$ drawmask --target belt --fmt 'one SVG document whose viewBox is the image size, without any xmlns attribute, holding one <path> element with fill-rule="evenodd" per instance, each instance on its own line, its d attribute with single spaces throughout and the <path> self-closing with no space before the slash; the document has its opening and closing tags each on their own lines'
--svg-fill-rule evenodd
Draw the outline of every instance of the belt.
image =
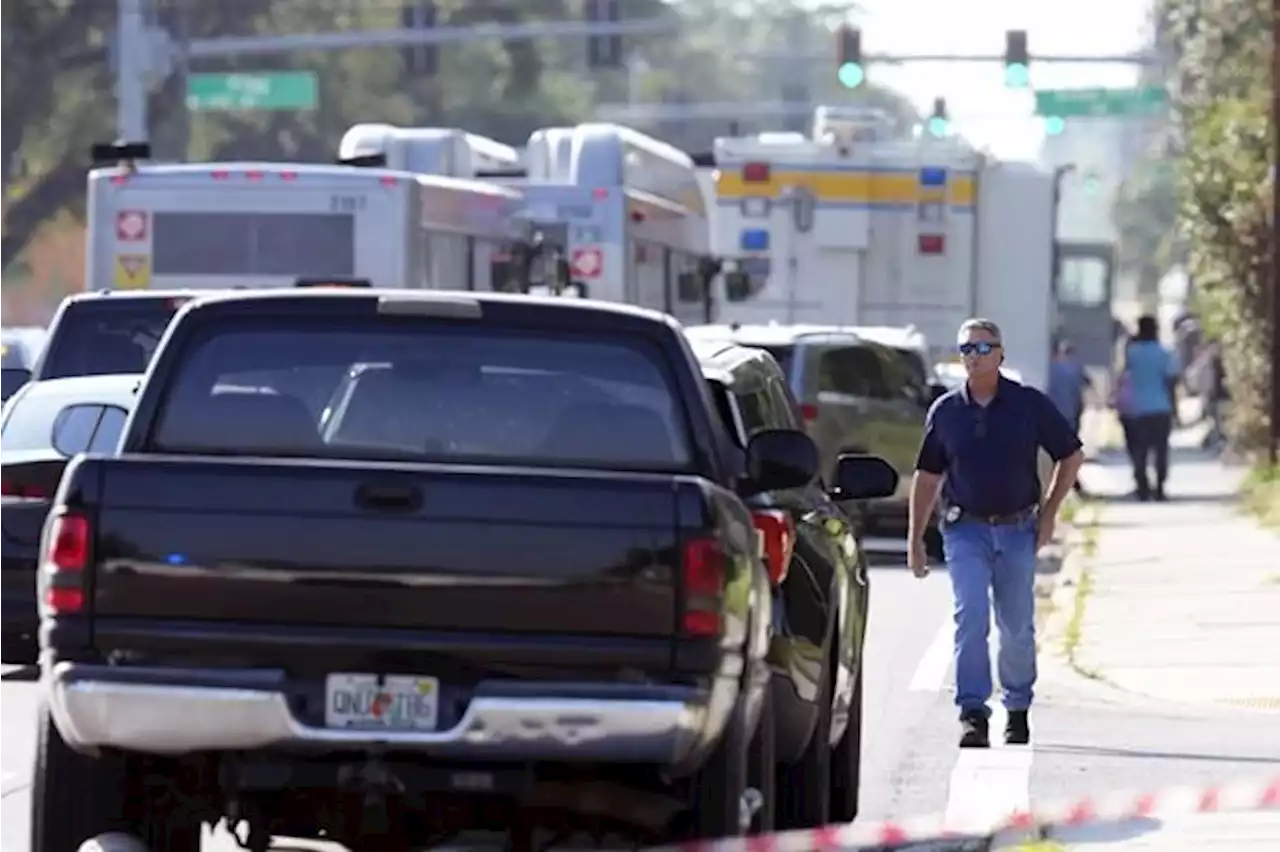
<svg viewBox="0 0 1280 852">
<path fill-rule="evenodd" d="M 962 520 L 978 522 L 994 526 L 1015 525 L 1029 519 L 1037 514 L 1040 507 L 1033 505 L 1011 513 L 995 514 L 986 514 L 971 512 L 959 506 L 950 506 L 944 516 L 948 523 L 954 523 Z"/>
</svg>

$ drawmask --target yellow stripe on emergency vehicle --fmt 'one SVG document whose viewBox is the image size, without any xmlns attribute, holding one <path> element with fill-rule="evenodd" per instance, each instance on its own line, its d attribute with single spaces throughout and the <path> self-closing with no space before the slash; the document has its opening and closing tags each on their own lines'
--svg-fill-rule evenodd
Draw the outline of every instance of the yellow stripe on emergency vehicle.
<svg viewBox="0 0 1280 852">
<path fill-rule="evenodd" d="M 717 200 L 721 203 L 736 203 L 745 198 L 777 198 L 786 187 L 803 187 L 808 189 L 821 204 L 876 207 L 884 206 L 913 205 L 921 201 L 941 200 L 940 187 L 921 187 L 919 171 L 863 170 L 773 170 L 766 181 L 744 182 L 741 169 L 730 167 L 718 171 L 716 178 Z M 951 172 L 947 180 L 945 199 L 954 207 L 970 207 L 974 206 L 975 182 L 973 173 Z"/>
</svg>

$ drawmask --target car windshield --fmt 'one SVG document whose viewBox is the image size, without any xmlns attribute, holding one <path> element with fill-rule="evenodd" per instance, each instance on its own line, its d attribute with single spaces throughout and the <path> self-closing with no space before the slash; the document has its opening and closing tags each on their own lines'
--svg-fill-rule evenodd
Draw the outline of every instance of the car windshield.
<svg viewBox="0 0 1280 852">
<path fill-rule="evenodd" d="M 268 323 L 242 318 L 201 329 L 176 374 L 154 442 L 164 451 L 308 457 L 409 459 L 664 470 L 686 469 L 691 459 L 683 409 L 670 387 L 657 350 L 623 335 L 596 336 L 424 322 L 392 325 L 371 321 Z"/>
<path fill-rule="evenodd" d="M 47 353 L 38 378 L 47 379 L 81 376 L 145 372 L 160 340 L 183 300 L 165 297 L 87 300 L 72 303 L 62 312 L 53 329 L 47 347 Z"/>
</svg>

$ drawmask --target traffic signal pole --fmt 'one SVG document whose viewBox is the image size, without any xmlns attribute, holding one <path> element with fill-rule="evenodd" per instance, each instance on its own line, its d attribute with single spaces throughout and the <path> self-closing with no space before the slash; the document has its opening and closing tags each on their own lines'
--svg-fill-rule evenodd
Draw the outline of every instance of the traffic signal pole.
<svg viewBox="0 0 1280 852">
<path fill-rule="evenodd" d="M 152 87 L 171 73 L 178 59 L 276 54 L 297 51 L 319 51 L 375 47 L 401 47 L 463 43 L 492 38 L 509 41 L 533 39 L 666 34 L 680 30 L 679 16 L 668 14 L 642 19 L 578 21 L 539 21 L 514 24 L 391 29 L 194 39 L 180 42 L 165 29 L 150 22 L 150 0 L 117 0 L 116 56 L 117 134 L 122 141 L 143 142 L 148 140 L 147 99 Z"/>
</svg>

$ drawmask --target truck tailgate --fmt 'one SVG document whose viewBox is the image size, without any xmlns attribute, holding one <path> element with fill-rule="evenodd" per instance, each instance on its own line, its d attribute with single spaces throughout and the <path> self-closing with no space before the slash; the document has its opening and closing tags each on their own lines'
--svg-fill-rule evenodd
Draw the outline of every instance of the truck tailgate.
<svg viewBox="0 0 1280 852">
<path fill-rule="evenodd" d="M 106 467 L 97 533 L 93 609 L 96 616 L 161 619 L 263 621 L 280 624 L 670 637 L 676 629 L 679 544 L 676 523 L 677 486 L 670 475 L 574 472 L 420 464 L 408 466 L 361 463 L 154 457 L 116 460 Z"/>
</svg>

